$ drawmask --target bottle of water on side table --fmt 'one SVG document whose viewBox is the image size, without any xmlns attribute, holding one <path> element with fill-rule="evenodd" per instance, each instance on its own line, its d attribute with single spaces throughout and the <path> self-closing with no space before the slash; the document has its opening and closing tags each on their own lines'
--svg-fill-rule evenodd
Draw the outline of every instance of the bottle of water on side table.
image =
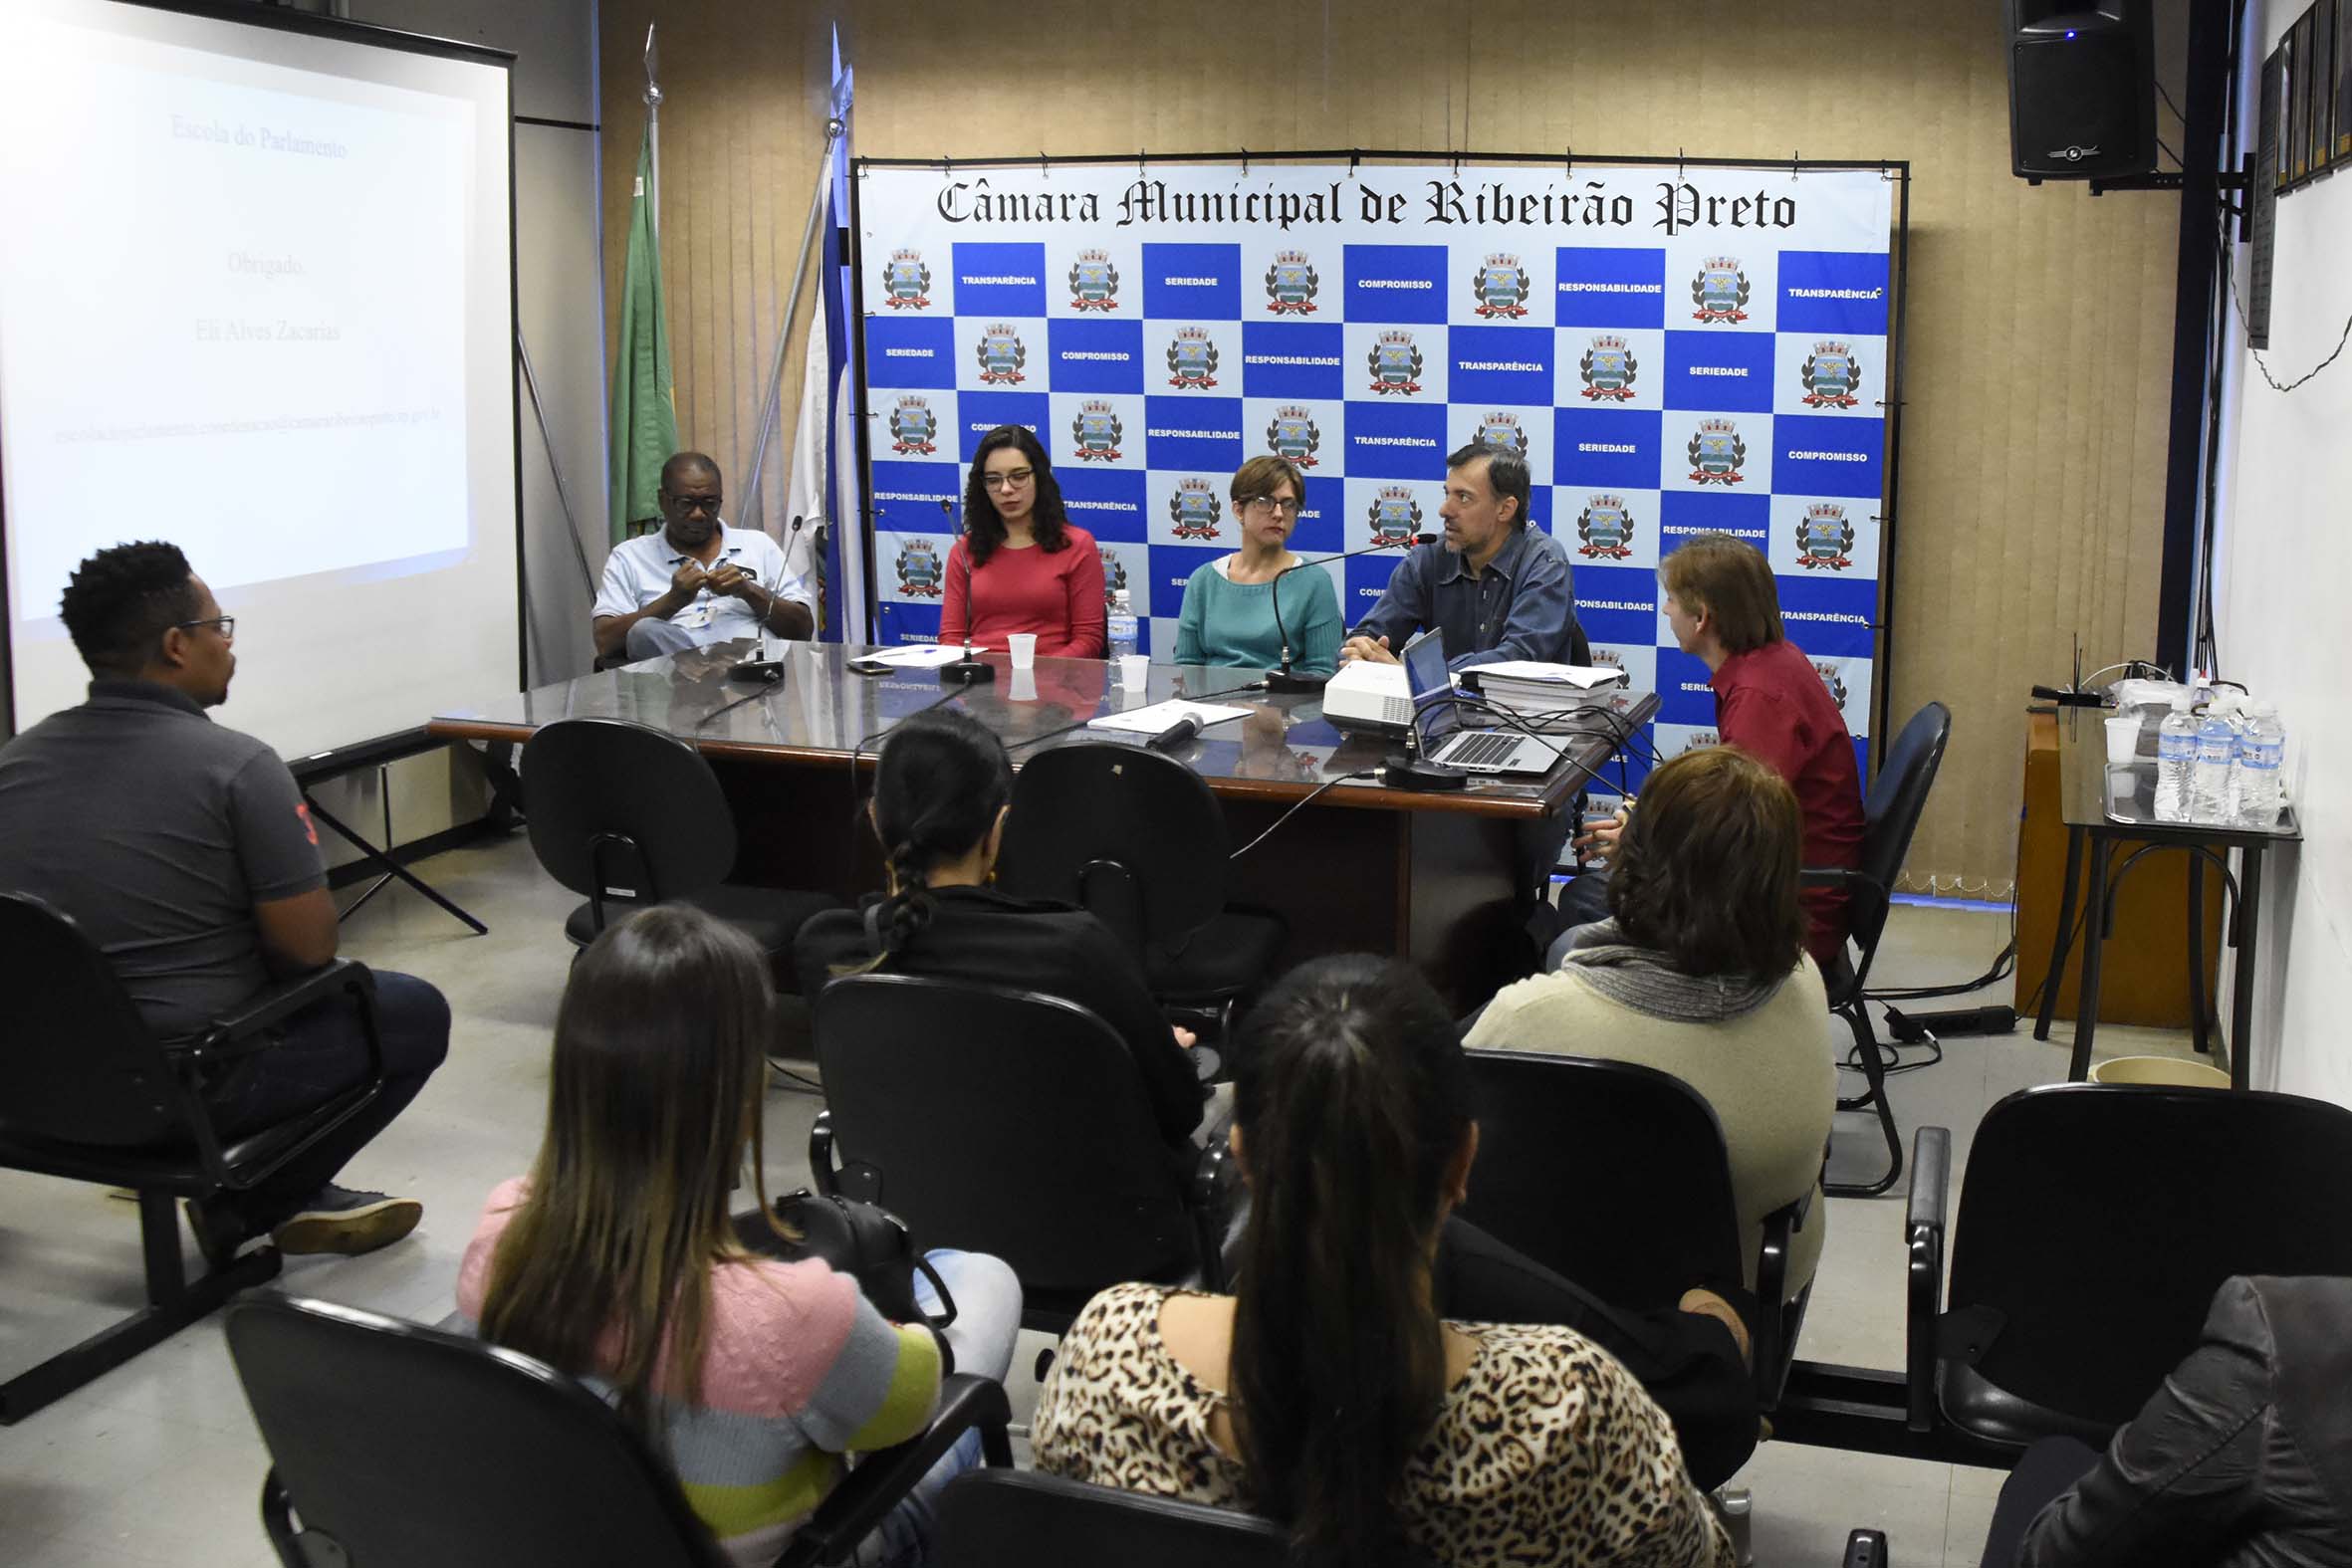
<svg viewBox="0 0 2352 1568">
<path fill-rule="evenodd" d="M 1129 588 L 1119 588 L 1114 591 L 1107 621 L 1108 657 L 1113 660 L 1137 652 L 1138 620 L 1132 609 Z"/>
<path fill-rule="evenodd" d="M 2199 719 L 2193 711 L 2191 699 L 2186 694 L 2175 699 L 2160 727 L 2154 807 L 2159 821 L 2187 821 L 2191 815 L 2192 779 L 2198 752 Z"/>
<path fill-rule="evenodd" d="M 2234 819 L 2232 783 L 2235 756 L 2237 732 L 2231 715 L 2232 701 L 2226 697 L 2210 702 L 2199 726 L 2197 758 L 2193 768 L 2192 818 L 2202 822 L 2227 822 Z"/>
<path fill-rule="evenodd" d="M 2281 807 L 2281 765 L 2283 758 L 2284 732 L 2273 703 L 2257 703 L 2239 744 L 2237 816 L 2244 825 L 2267 828 L 2275 824 Z"/>
</svg>

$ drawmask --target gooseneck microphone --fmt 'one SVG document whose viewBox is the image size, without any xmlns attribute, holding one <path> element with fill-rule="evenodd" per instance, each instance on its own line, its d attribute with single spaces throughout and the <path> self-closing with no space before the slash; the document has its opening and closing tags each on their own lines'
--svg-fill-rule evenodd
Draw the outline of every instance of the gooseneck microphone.
<svg viewBox="0 0 2352 1568">
<path fill-rule="evenodd" d="M 967 625 L 960 659 L 939 667 L 938 677 L 942 684 L 958 687 L 989 683 L 995 679 L 995 668 L 977 657 L 969 632 L 970 607 L 967 601 L 966 610 Z M 943 516 L 954 526 L 957 522 L 951 501 L 942 497 L 939 503 Z M 960 536 L 962 529 L 958 524 L 955 530 Z M 942 569 L 943 581 L 945 568 L 943 563 Z"/>
<path fill-rule="evenodd" d="M 1420 532 L 1401 540 L 1385 540 L 1351 552 L 1298 562 L 1280 571 L 1270 584 L 1270 593 L 1282 647 L 1281 668 L 1265 672 L 1264 687 L 1270 693 L 1296 693 L 1320 691 L 1330 676 L 1295 672 L 1293 668 L 1294 655 L 1280 607 L 1280 582 L 1293 571 L 1401 547 L 1408 549 L 1437 542 L 1440 536 L 1432 532 Z"/>
</svg>

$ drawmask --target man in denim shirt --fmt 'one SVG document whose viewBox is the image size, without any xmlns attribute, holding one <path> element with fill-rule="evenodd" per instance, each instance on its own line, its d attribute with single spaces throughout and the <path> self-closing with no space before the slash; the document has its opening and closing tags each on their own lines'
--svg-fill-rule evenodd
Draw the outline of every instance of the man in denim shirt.
<svg viewBox="0 0 2352 1568">
<path fill-rule="evenodd" d="M 1439 630 L 1451 670 L 1509 659 L 1589 663 L 1589 650 L 1574 618 L 1569 564 L 1564 549 L 1550 536 L 1529 526 L 1529 472 L 1521 452 L 1477 442 L 1456 451 L 1448 460 L 1443 543 L 1414 548 L 1398 566 L 1378 604 L 1341 648 L 1341 658 L 1396 663 L 1396 649 L 1424 626 Z"/>
<path fill-rule="evenodd" d="M 1415 547 L 1398 566 L 1378 604 L 1341 648 L 1340 658 L 1396 663 L 1396 649 L 1421 628 L 1435 626 L 1442 639 L 1450 670 L 1511 659 L 1590 664 L 1589 645 L 1574 617 L 1569 563 L 1563 547 L 1529 523 L 1529 471 L 1521 451 L 1474 442 L 1449 456 L 1442 544 Z M 1527 917 L 1530 968 L 1554 935 L 1558 919 L 1549 899 L 1550 880 L 1573 817 L 1570 810 L 1520 825 L 1516 895 Z"/>
</svg>

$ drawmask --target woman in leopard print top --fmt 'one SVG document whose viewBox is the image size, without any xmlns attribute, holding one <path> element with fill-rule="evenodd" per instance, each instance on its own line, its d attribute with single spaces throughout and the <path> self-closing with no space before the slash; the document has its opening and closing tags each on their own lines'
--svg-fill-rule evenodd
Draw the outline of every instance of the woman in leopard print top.
<svg viewBox="0 0 2352 1568">
<path fill-rule="evenodd" d="M 1239 1043 L 1235 1146 L 1253 1193 L 1236 1297 L 1122 1284 L 1097 1295 L 1071 1327 L 1042 1391 L 1032 1433 L 1039 1468 L 1073 1478 L 1261 1512 L 1288 1524 L 1307 1568 L 1367 1568 L 1419 1559 L 1454 1568 L 1551 1563 L 1733 1566 L 1732 1545 L 1687 1474 L 1671 1425 L 1622 1365 L 1569 1328 L 1442 1323 L 1430 1302 L 1437 1228 L 1463 1194 L 1477 1146 L 1466 1065 L 1444 1006 L 1412 970 L 1375 958 L 1318 959 L 1288 976 L 1254 1011 Z"/>
</svg>

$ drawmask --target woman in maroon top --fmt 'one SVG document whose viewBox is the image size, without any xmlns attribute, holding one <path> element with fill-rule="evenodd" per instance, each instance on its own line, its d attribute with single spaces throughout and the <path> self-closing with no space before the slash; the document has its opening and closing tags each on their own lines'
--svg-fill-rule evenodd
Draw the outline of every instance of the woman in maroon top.
<svg viewBox="0 0 2352 1568">
<path fill-rule="evenodd" d="M 1717 697 L 1719 737 L 1759 757 L 1782 776 L 1795 791 L 1803 821 L 1802 864 L 1810 869 L 1858 866 L 1864 827 L 1864 812 L 1852 737 L 1820 676 L 1802 652 L 1784 636 L 1771 566 L 1762 552 L 1732 536 L 1718 533 L 1693 538 L 1667 557 L 1660 566 L 1665 612 L 1683 651 L 1706 662 Z M 1843 889 L 1806 889 L 1807 949 L 1826 975 L 1845 945 L 1847 927 Z"/>
<path fill-rule="evenodd" d="M 951 548 L 945 571 L 940 642 L 1003 649 L 1012 633 L 1035 633 L 1040 656 L 1103 657 L 1106 607 L 1100 559 L 1092 535 L 1068 522 L 1048 455 L 1034 434 L 1022 426 L 1004 425 L 988 431 L 978 445 L 966 487 L 964 536 Z"/>
</svg>

